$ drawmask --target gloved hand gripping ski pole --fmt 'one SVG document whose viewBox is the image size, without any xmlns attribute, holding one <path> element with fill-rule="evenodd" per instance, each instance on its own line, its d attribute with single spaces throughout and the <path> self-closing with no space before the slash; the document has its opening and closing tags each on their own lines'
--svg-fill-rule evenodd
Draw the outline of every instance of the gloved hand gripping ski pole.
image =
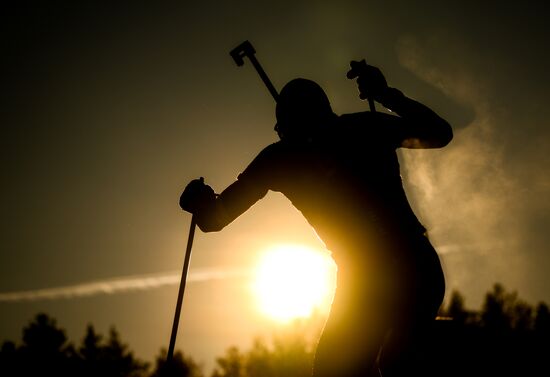
<svg viewBox="0 0 550 377">
<path fill-rule="evenodd" d="M 368 70 L 368 66 L 365 59 L 358 62 L 353 60 L 350 64 L 350 71 L 348 71 L 347 76 L 348 79 L 354 79 L 359 77 L 364 74 Z M 370 110 L 372 112 L 376 112 L 375 104 L 372 97 L 364 93 L 360 93 L 360 99 L 364 100 L 367 99 L 369 104 Z"/>
</svg>

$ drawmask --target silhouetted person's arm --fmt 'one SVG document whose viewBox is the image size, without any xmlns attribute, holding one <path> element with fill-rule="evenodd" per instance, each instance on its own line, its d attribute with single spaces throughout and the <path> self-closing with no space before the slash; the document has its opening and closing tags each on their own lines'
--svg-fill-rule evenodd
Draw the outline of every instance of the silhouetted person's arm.
<svg viewBox="0 0 550 377">
<path fill-rule="evenodd" d="M 399 116 L 402 121 L 396 122 L 397 130 L 401 141 L 401 147 L 410 148 L 440 148 L 445 146 L 452 140 L 453 136 L 452 129 L 448 122 L 439 116 L 428 107 L 403 95 L 399 90 L 388 87 L 377 99 L 381 104 Z"/>
<path fill-rule="evenodd" d="M 452 139 L 453 135 L 451 127 L 447 122 L 426 106 L 405 96 L 402 92 L 394 88 L 388 87 L 385 77 L 377 67 L 364 64 L 359 73 L 351 77 L 357 77 L 357 82 L 362 99 L 371 97 L 399 116 L 394 117 L 379 113 L 375 114 L 379 117 L 379 123 L 381 127 L 389 127 L 382 132 L 389 132 L 392 139 L 397 141 L 398 147 L 413 148 L 439 148 L 448 144 Z"/>
<path fill-rule="evenodd" d="M 234 183 L 229 186 L 219 195 L 215 195 L 210 187 L 198 180 L 192 181 L 185 189 L 180 199 L 180 207 L 185 210 L 194 214 L 199 228 L 204 232 L 214 232 L 219 231 L 229 224 L 267 194 L 268 190 L 266 175 L 270 173 L 269 167 L 270 163 L 269 151 L 270 147 L 266 147 L 252 162 L 249 166 L 238 178 Z"/>
<path fill-rule="evenodd" d="M 260 185 L 247 183 L 239 179 L 224 190 L 210 205 L 197 214 L 197 224 L 203 232 L 215 232 L 220 231 L 248 209 L 259 200 L 265 196 L 268 190 L 264 190 Z"/>
</svg>

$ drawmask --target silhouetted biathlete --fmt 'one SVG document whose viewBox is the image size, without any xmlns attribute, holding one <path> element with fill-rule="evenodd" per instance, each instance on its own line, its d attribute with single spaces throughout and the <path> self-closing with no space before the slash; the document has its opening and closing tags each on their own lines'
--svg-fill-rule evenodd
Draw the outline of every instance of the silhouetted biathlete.
<svg viewBox="0 0 550 377">
<path fill-rule="evenodd" d="M 378 68 L 366 66 L 357 79 L 362 98 L 369 96 L 397 115 L 378 112 L 365 112 L 337 115 L 333 112 L 328 97 L 316 82 L 299 78 L 291 81 L 281 90 L 276 108 L 276 130 L 281 140 L 264 148 L 237 179 L 219 195 L 199 180 L 190 181 L 180 199 L 180 207 L 195 214 L 199 228 L 205 232 L 219 231 L 249 208 L 270 190 L 282 192 L 304 216 L 332 252 L 338 267 L 338 285 L 330 315 L 318 345 L 314 365 L 314 376 L 378 376 L 379 368 L 384 377 L 410 375 L 418 361 L 421 341 L 434 320 L 444 295 L 445 285 L 439 257 L 427 238 L 425 229 L 412 211 L 403 189 L 396 148 L 441 148 L 452 140 L 452 129 L 448 123 L 427 107 L 407 97 L 400 91 L 387 85 L 384 76 Z"/>
</svg>

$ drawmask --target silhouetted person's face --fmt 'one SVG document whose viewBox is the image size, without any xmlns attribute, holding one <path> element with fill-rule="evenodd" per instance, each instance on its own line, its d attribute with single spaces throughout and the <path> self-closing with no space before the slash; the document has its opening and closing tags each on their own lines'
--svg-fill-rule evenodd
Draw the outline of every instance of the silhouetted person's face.
<svg viewBox="0 0 550 377">
<path fill-rule="evenodd" d="M 310 137 L 330 119 L 334 115 L 327 96 L 321 87 L 316 83 L 310 80 L 299 78 L 291 81 L 283 87 L 280 93 L 276 108 L 276 115 L 277 121 L 276 130 L 282 139 L 306 139 Z"/>
</svg>

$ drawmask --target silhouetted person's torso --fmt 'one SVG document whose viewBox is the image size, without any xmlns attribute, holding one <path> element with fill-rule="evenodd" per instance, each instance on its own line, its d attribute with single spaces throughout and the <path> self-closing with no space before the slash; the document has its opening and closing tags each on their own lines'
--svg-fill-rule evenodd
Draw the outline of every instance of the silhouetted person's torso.
<svg viewBox="0 0 550 377">
<path fill-rule="evenodd" d="M 340 116 L 327 128 L 308 141 L 279 141 L 265 148 L 239 177 L 239 181 L 258 187 L 251 194 L 263 196 L 269 189 L 283 193 L 303 215 L 330 249 L 336 251 L 343 248 L 357 248 L 358 243 L 367 248 L 371 245 L 389 241 L 404 234 L 421 235 L 425 230 L 411 210 L 403 189 L 396 150 L 401 144 L 400 136 L 392 133 L 391 123 L 395 117 L 380 113 L 365 112 Z M 242 198 L 247 201 L 252 198 Z"/>
</svg>

